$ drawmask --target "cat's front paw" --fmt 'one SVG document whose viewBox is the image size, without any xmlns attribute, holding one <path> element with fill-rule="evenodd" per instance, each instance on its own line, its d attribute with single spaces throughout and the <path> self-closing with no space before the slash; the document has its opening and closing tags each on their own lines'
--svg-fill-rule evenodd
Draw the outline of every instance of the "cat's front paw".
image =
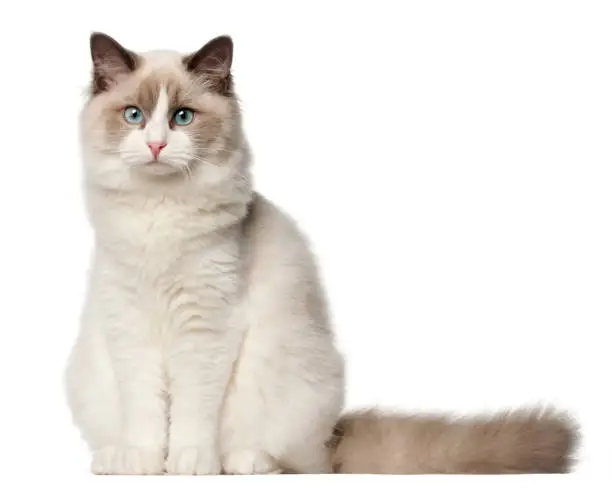
<svg viewBox="0 0 612 491">
<path fill-rule="evenodd" d="M 221 469 L 220 460 L 217 452 L 210 449 L 199 447 L 183 447 L 185 448 L 171 449 L 166 464 L 166 470 L 168 474 L 185 475 L 217 475 L 221 473 Z"/>
<path fill-rule="evenodd" d="M 111 446 L 103 448 L 94 452 L 91 469 L 94 474 L 109 475 L 158 475 L 164 473 L 164 454 L 163 450 L 151 449 L 136 447 Z"/>
<path fill-rule="evenodd" d="M 251 450 L 243 450 L 231 452 L 224 456 L 223 463 L 223 469 L 226 474 L 238 474 L 242 475 L 251 474 L 277 474 L 281 473 L 281 469 L 276 461 L 270 455 L 263 451 Z"/>
</svg>

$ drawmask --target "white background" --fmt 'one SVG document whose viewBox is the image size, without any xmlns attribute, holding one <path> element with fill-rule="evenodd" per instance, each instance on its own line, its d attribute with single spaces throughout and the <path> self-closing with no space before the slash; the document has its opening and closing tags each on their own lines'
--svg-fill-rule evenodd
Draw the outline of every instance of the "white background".
<svg viewBox="0 0 612 491">
<path fill-rule="evenodd" d="M 28 484 L 55 483 L 64 487 L 143 489 L 225 489 L 242 485 L 310 489 L 314 486 L 382 486 L 386 489 L 603 489 L 612 461 L 610 329 L 612 325 L 612 3 L 583 0 L 354 2 L 109 1 L 90 2 L 13 2 L 0 15 L 1 56 L 0 245 L 0 350 L 2 401 L 0 408 L 0 488 L 20 489 Z M 556 404 L 571 411 L 583 426 L 584 436 L 577 473 L 568 476 L 478 477 L 393 477 L 293 476 L 230 478 L 108 478 L 89 476 L 87 451 L 70 421 L 61 385 L 65 360 L 76 335 L 92 238 L 83 210 L 76 133 L 77 116 L 90 73 L 88 39 L 91 30 L 104 30 L 135 51 L 162 48 L 194 51 L 216 34 L 229 33 L 235 38 L 235 77 L 256 159 L 255 175 L 258 188 L 294 215 L 311 238 L 323 270 L 340 341 L 348 363 L 348 406 L 379 405 L 415 410 L 443 410 L 471 413 L 541 402 Z"/>
</svg>

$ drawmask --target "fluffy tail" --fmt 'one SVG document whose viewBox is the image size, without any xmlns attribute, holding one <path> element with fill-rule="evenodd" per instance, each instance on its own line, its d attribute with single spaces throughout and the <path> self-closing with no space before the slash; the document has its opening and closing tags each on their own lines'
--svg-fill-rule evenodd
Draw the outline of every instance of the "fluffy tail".
<svg viewBox="0 0 612 491">
<path fill-rule="evenodd" d="M 339 421 L 333 439 L 328 443 L 332 450 L 334 472 L 348 474 L 506 474 L 565 473 L 570 471 L 573 464 L 572 456 L 578 439 L 578 428 L 567 415 L 551 410 L 538 409 L 501 413 L 488 417 L 454 418 L 446 416 L 394 415 L 372 410 L 347 414 Z"/>
</svg>

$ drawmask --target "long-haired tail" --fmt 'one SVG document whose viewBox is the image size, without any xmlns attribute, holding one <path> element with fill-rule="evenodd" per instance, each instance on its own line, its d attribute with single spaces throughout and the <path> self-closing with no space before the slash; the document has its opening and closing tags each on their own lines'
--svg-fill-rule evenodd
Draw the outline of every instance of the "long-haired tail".
<svg viewBox="0 0 612 491">
<path fill-rule="evenodd" d="M 573 455 L 579 436 L 578 427 L 567 414 L 551 409 L 522 409 L 486 416 L 455 418 L 447 416 L 402 415 L 373 410 L 355 412 L 344 415 L 338 423 L 334 435 L 330 442 L 334 473 L 353 474 L 506 474 L 565 473 L 570 471 L 574 463 Z"/>
</svg>

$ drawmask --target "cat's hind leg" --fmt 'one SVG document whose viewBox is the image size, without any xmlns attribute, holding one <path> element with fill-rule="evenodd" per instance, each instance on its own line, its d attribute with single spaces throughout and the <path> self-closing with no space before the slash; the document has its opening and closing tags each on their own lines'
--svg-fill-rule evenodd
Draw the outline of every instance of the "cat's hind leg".
<svg viewBox="0 0 612 491">
<path fill-rule="evenodd" d="M 295 317 L 289 319 L 293 324 L 275 325 L 282 322 L 283 316 L 268 318 L 269 324 L 252 327 L 246 338 L 227 393 L 222 419 L 221 436 L 223 471 L 229 474 L 267 474 L 283 472 L 300 473 L 331 473 L 331 463 L 325 443 L 330 437 L 343 405 L 343 367 L 341 358 L 335 350 L 327 333 L 313 332 L 310 324 L 299 325 Z"/>
</svg>

